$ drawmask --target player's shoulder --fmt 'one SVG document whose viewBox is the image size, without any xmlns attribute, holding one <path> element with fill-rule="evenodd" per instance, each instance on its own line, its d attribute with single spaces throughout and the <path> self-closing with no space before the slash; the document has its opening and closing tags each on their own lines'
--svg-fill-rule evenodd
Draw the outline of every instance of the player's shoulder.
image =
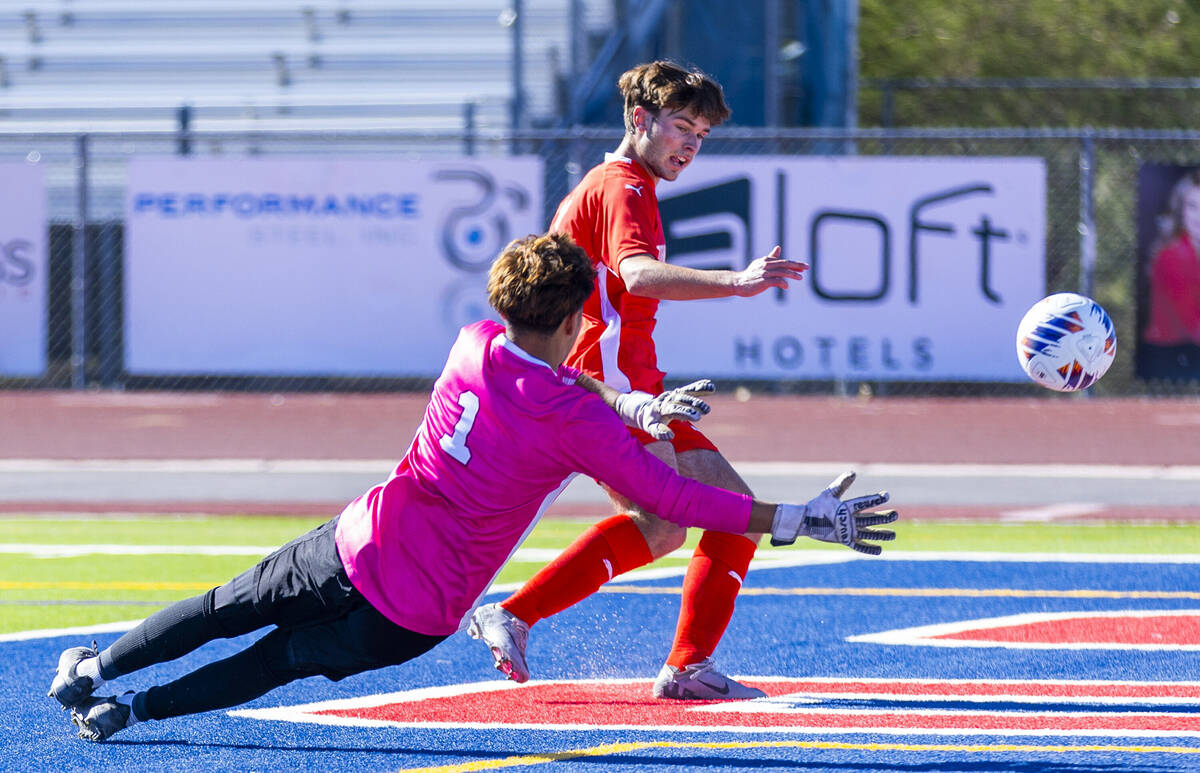
<svg viewBox="0 0 1200 773">
<path fill-rule="evenodd" d="M 477 379 L 482 366 L 486 371 L 486 363 L 491 359 L 492 341 L 504 332 L 504 328 L 493 321 L 486 320 L 467 325 L 461 328 L 447 356 L 446 362 L 437 383 L 442 384 L 454 382 L 460 383 Z"/>
<path fill-rule="evenodd" d="M 482 320 L 466 325 L 460 329 L 458 338 L 460 342 L 467 341 L 480 344 L 490 341 L 504 332 L 504 326 L 493 320 Z"/>
<path fill-rule="evenodd" d="M 605 181 L 616 180 L 646 182 L 646 177 L 637 163 L 630 158 L 613 154 L 607 154 L 604 163 L 597 167 Z"/>
<path fill-rule="evenodd" d="M 628 206 L 642 206 L 649 209 L 656 207 L 657 202 L 654 184 L 645 175 L 636 164 L 628 159 L 617 158 L 605 164 L 602 178 L 598 181 L 603 196 L 610 200 L 620 200 Z"/>
</svg>

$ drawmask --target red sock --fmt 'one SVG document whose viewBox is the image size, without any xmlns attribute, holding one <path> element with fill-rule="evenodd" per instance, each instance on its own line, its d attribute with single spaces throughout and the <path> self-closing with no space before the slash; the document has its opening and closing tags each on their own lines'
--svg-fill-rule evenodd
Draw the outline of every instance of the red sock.
<svg viewBox="0 0 1200 773">
<path fill-rule="evenodd" d="M 654 557 L 636 524 L 627 514 L 612 516 L 589 528 L 555 559 L 541 570 L 518 591 L 500 604 L 529 625 L 569 607 L 592 594 L 612 577 L 650 563 Z"/>
<path fill-rule="evenodd" d="M 683 585 L 680 615 L 673 647 L 666 663 L 680 669 L 703 660 L 714 652 L 731 619 L 735 601 L 757 546 L 755 542 L 743 536 L 720 532 L 705 531 L 690 561 Z"/>
</svg>

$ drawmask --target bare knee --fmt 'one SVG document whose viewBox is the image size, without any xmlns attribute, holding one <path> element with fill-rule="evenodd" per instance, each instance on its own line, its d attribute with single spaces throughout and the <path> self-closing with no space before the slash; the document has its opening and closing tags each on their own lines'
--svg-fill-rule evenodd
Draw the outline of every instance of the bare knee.
<svg viewBox="0 0 1200 773">
<path fill-rule="evenodd" d="M 664 520 L 654 515 L 634 511 L 629 515 L 638 527 L 653 557 L 657 559 L 682 547 L 686 538 L 686 529 Z"/>
</svg>

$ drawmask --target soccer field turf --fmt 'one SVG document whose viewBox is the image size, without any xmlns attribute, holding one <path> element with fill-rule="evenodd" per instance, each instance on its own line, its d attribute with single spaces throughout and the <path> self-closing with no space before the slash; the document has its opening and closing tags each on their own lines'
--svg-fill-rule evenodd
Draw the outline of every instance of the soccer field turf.
<svg viewBox="0 0 1200 773">
<path fill-rule="evenodd" d="M 157 517 L 133 518 L 8 518 L 0 567 L 0 642 L 5 646 L 4 723 L 12 731 L 0 750 L 4 770 L 242 770 L 419 771 L 525 770 L 552 762 L 556 770 L 646 771 L 662 768 L 855 770 L 1193 770 L 1200 756 L 1197 675 L 1195 566 L 1200 554 L 1200 527 L 1192 523 L 995 523 L 918 519 L 897 524 L 898 538 L 879 560 L 821 543 L 760 550 L 719 653 L 722 667 L 771 696 L 752 705 L 681 705 L 651 699 L 650 682 L 670 644 L 687 550 L 659 562 L 667 571 L 634 571 L 538 626 L 528 653 L 537 677 L 522 686 L 501 679 L 484 647 L 461 634 L 407 664 L 341 680 L 299 679 L 239 708 L 136 726 L 109 744 L 85 744 L 45 690 L 61 649 L 93 639 L 106 647 L 134 622 L 170 602 L 225 581 L 274 548 L 321 521 L 306 517 Z M 544 520 L 499 579 L 492 602 L 543 564 L 589 524 L 588 520 Z M 222 641 L 120 681 L 115 690 L 160 684 L 245 649 L 258 634 Z M 1014 625 L 1032 638 L 1029 649 L 1001 642 Z"/>
<path fill-rule="evenodd" d="M 263 516 L 163 516 L 125 518 L 97 517 L 67 519 L 5 517 L 4 522 L 3 563 L 0 567 L 0 634 L 138 619 L 173 601 L 200 593 L 233 577 L 278 546 L 320 523 L 324 519 Z M 993 523 L 903 520 L 897 525 L 898 539 L 884 550 L 920 551 L 1139 554 L 1200 554 L 1200 524 L 1064 523 Z M 591 523 L 583 520 L 544 519 L 498 578 L 499 585 L 524 581 Z M 777 556 L 791 550 L 838 550 L 833 546 L 806 540 L 790 548 L 761 548 L 758 556 Z M 682 566 L 700 534 L 695 529 L 683 551 L 657 562 L 656 566 Z"/>
</svg>

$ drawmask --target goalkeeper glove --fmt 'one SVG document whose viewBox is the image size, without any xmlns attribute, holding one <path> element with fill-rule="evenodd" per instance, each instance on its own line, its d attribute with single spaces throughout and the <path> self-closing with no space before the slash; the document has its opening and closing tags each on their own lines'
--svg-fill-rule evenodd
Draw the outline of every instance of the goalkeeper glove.
<svg viewBox="0 0 1200 773">
<path fill-rule="evenodd" d="M 895 531 L 868 528 L 896 521 L 898 516 L 895 510 L 859 513 L 888 501 L 888 494 L 884 492 L 843 501 L 841 497 L 855 479 L 855 473 L 847 472 L 838 477 L 819 495 L 804 505 L 782 504 L 777 507 L 771 530 L 771 545 L 791 545 L 799 535 L 822 541 L 842 544 L 865 554 L 878 555 L 882 552 L 880 546 L 866 543 L 862 540 L 887 541 L 895 539 Z"/>
<path fill-rule="evenodd" d="M 715 391 L 715 385 L 712 381 L 705 379 L 674 389 L 665 391 L 657 396 L 638 391 L 622 394 L 617 397 L 615 409 L 627 426 L 636 427 L 648 433 L 657 440 L 670 440 L 674 435 L 667 425 L 670 421 L 681 420 L 695 422 L 710 411 L 710 407 L 696 395 Z"/>
</svg>

